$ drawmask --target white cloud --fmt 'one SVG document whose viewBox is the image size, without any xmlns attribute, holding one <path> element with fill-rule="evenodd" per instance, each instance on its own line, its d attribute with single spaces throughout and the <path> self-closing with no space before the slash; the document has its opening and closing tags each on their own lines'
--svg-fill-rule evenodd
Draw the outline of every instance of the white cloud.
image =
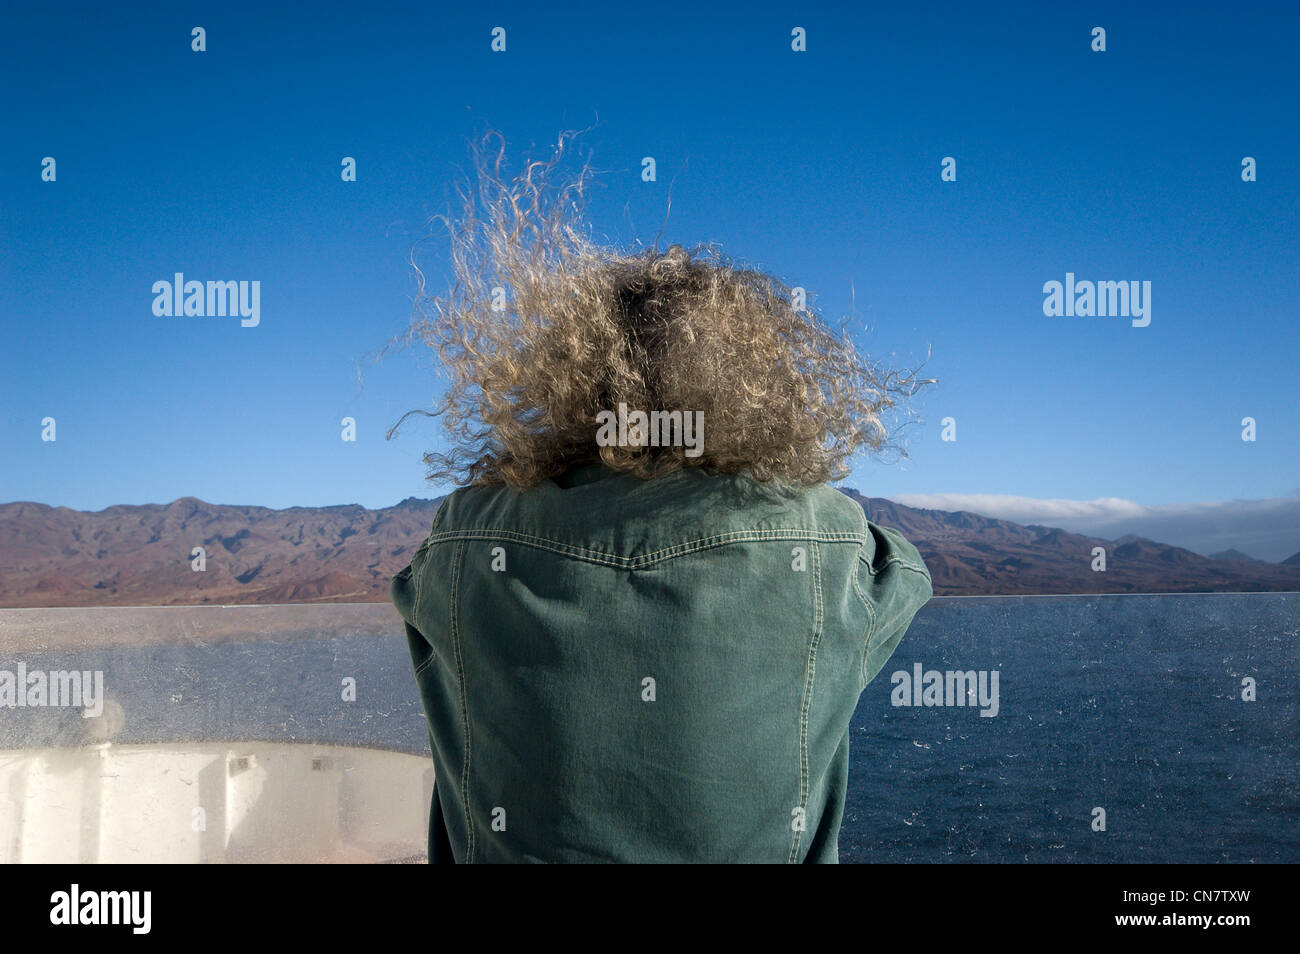
<svg viewBox="0 0 1300 954">
<path fill-rule="evenodd" d="M 1100 498 L 1086 501 L 989 494 L 951 494 L 904 494 L 890 497 L 898 503 L 913 507 L 942 510 L 963 510 L 1023 524 L 1041 524 L 1108 539 L 1131 533 L 1205 554 L 1234 548 L 1261 559 L 1278 561 L 1300 551 L 1300 495 L 1271 499 L 1190 503 L 1152 506 L 1120 498 Z"/>
</svg>

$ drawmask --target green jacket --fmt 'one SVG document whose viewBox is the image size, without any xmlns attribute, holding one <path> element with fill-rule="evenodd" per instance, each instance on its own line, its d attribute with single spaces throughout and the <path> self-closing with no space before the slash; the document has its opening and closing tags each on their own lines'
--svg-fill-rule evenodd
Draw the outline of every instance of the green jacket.
<svg viewBox="0 0 1300 954">
<path fill-rule="evenodd" d="M 428 842 L 431 862 L 834 862 L 847 785 L 849 722 L 861 692 L 889 658 L 915 614 L 931 595 L 931 578 L 919 554 L 897 531 L 869 524 L 860 506 L 827 485 L 800 492 L 690 468 L 648 481 L 592 464 L 523 493 L 504 487 L 464 487 L 446 498 L 410 564 L 393 578 L 389 595 L 404 618 L 437 771 Z"/>
</svg>

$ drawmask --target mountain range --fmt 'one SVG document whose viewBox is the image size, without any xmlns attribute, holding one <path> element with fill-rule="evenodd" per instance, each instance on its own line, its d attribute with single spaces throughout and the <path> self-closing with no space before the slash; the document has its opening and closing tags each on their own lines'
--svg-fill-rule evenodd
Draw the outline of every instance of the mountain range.
<svg viewBox="0 0 1300 954">
<path fill-rule="evenodd" d="M 119 505 L 90 513 L 24 501 L 0 505 L 0 607 L 27 607 L 385 601 L 390 577 L 403 567 L 428 533 L 439 501 L 411 497 L 389 508 L 372 510 L 356 505 L 281 509 L 213 504 L 189 496 L 164 505 Z M 1109 541 L 1045 526 L 1019 524 L 972 513 L 919 509 L 845 490 L 874 523 L 899 529 L 919 549 L 932 573 L 935 596 L 1300 590 L 1300 552 L 1279 563 L 1258 561 L 1231 550 L 1211 557 L 1132 535 Z M 1107 571 L 1092 571 L 1093 547 L 1106 548 Z M 204 548 L 205 569 L 196 573 L 191 565 L 194 547 Z"/>
</svg>

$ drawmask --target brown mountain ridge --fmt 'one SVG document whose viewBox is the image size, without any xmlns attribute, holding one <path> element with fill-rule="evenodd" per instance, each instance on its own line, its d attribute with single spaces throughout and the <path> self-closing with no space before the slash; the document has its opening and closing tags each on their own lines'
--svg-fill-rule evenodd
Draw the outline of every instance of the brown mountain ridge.
<svg viewBox="0 0 1300 954">
<path fill-rule="evenodd" d="M 440 500 L 409 498 L 394 506 L 373 511 L 357 505 L 282 509 L 212 504 L 187 496 L 165 505 L 117 505 L 92 513 L 22 501 L 0 505 L 0 607 L 29 607 L 385 601 L 389 582 L 427 535 Z M 1300 590 L 1300 553 L 1281 563 L 1213 558 L 1132 535 L 1109 541 L 1038 525 L 1023 525 L 970 513 L 919 509 L 845 490 L 876 524 L 896 527 L 918 547 L 931 571 L 936 595 L 1051 594 Z M 1107 548 L 1107 572 L 1090 570 L 1094 546 Z M 191 569 L 192 549 L 203 546 L 207 566 L 202 573 Z"/>
</svg>

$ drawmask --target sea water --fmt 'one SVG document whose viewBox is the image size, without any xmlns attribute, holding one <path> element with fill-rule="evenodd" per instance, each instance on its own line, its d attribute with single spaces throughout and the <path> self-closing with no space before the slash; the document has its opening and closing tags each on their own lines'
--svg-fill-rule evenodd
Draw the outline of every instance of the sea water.
<svg viewBox="0 0 1300 954">
<path fill-rule="evenodd" d="M 850 784 L 840 846 L 842 861 L 937 862 L 1235 862 L 1300 860 L 1300 594 L 1208 594 L 1196 595 L 949 598 L 934 600 L 919 614 L 897 651 L 862 696 L 852 725 Z M 998 671 L 1000 696 L 996 717 L 981 717 L 979 707 L 893 706 L 891 675 L 918 662 L 937 670 Z"/>
</svg>

